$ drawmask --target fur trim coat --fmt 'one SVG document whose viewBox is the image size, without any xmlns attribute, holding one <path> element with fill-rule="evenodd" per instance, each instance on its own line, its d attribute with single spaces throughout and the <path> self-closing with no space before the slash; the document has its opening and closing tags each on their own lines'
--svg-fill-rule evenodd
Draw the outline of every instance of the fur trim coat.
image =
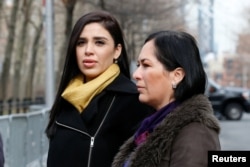
<svg viewBox="0 0 250 167">
<path fill-rule="evenodd" d="M 220 150 L 220 144 L 218 135 L 220 130 L 219 123 L 215 116 L 213 114 L 213 110 L 210 102 L 205 95 L 197 95 L 182 103 L 169 114 L 163 120 L 148 137 L 146 141 L 137 147 L 136 148 L 133 140 L 134 136 L 127 140 L 121 147 L 119 152 L 114 159 L 112 167 L 123 167 L 125 160 L 129 162 L 129 167 L 201 167 L 207 167 L 207 156 L 208 150 Z"/>
</svg>

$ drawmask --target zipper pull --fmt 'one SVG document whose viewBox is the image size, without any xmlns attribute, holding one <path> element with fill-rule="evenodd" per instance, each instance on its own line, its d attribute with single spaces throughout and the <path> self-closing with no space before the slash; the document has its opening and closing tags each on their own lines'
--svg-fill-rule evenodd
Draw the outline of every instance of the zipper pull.
<svg viewBox="0 0 250 167">
<path fill-rule="evenodd" d="M 91 137 L 90 147 L 93 147 L 94 145 L 94 137 Z"/>
</svg>

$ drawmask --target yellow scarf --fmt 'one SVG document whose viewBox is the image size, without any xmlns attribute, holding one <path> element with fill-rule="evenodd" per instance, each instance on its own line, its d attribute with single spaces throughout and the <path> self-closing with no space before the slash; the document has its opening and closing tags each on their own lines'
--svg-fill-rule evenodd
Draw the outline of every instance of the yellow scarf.
<svg viewBox="0 0 250 167">
<path fill-rule="evenodd" d="M 83 76 L 79 75 L 72 79 L 69 84 L 64 91 L 61 96 L 66 100 L 76 107 L 77 110 L 81 113 L 86 107 L 94 96 L 98 94 L 107 86 L 119 75 L 120 71 L 119 66 L 116 64 L 112 64 L 109 68 L 100 75 L 94 79 L 86 83 L 83 83 Z"/>
</svg>

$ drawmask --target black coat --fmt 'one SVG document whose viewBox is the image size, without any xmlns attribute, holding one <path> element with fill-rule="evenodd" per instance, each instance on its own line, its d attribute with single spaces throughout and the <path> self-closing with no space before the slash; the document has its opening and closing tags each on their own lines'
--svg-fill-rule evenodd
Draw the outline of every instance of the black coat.
<svg viewBox="0 0 250 167">
<path fill-rule="evenodd" d="M 56 117 L 56 132 L 50 141 L 50 146 L 49 148 L 47 166 L 50 167 L 110 167 L 114 156 L 118 151 L 119 147 L 134 133 L 142 120 L 152 112 L 152 109 L 140 103 L 138 99 L 138 93 L 134 84 L 134 83 L 129 80 L 122 75 L 119 75 L 103 92 L 96 96 L 81 114 L 71 105 L 66 100 L 64 104 L 63 111 Z"/>
</svg>

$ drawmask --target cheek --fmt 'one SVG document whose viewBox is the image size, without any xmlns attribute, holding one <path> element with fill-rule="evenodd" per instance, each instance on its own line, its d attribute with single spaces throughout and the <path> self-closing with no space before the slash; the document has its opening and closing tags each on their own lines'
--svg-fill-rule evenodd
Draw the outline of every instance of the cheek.
<svg viewBox="0 0 250 167">
<path fill-rule="evenodd" d="M 102 64 L 109 64 L 109 65 L 113 63 L 113 52 L 104 50 L 105 51 L 100 51 L 97 53 L 95 54 L 97 55 L 100 62 L 102 62 Z"/>
<path fill-rule="evenodd" d="M 102 58 L 102 62 L 104 62 L 104 63 L 109 65 L 113 63 L 113 56 L 112 58 L 109 54 L 108 56 Z"/>
<path fill-rule="evenodd" d="M 77 62 L 79 62 L 81 58 L 81 49 L 80 48 L 76 48 L 76 58 Z"/>
<path fill-rule="evenodd" d="M 79 69 L 82 69 L 82 59 L 80 57 L 76 56 L 76 58 L 77 64 Z"/>
<path fill-rule="evenodd" d="M 113 59 L 110 59 L 110 57 L 106 57 L 108 58 L 103 58 L 99 59 L 99 65 L 97 66 L 100 66 L 96 68 L 98 68 L 102 71 L 104 71 L 113 63 Z"/>
<path fill-rule="evenodd" d="M 157 72 L 151 72 L 149 73 L 148 73 L 145 75 L 144 76 L 145 79 L 149 85 L 149 87 L 152 87 L 153 88 L 158 85 L 161 85 L 161 81 L 162 75 L 161 75 Z"/>
<path fill-rule="evenodd" d="M 147 83 L 148 92 L 150 96 L 151 97 L 155 99 L 162 99 L 165 94 L 166 96 L 166 92 L 167 93 L 169 88 L 169 84 L 167 78 L 161 74 L 156 74 L 152 75 L 148 75 L 147 80 L 148 80 Z"/>
<path fill-rule="evenodd" d="M 149 96 L 153 96 L 153 97 L 157 96 L 157 95 L 159 91 L 158 89 L 161 89 L 162 85 L 161 81 L 159 80 L 161 76 L 155 75 L 154 73 L 150 73 L 146 75 L 145 74 L 144 79 L 145 83 L 149 94 Z"/>
</svg>

